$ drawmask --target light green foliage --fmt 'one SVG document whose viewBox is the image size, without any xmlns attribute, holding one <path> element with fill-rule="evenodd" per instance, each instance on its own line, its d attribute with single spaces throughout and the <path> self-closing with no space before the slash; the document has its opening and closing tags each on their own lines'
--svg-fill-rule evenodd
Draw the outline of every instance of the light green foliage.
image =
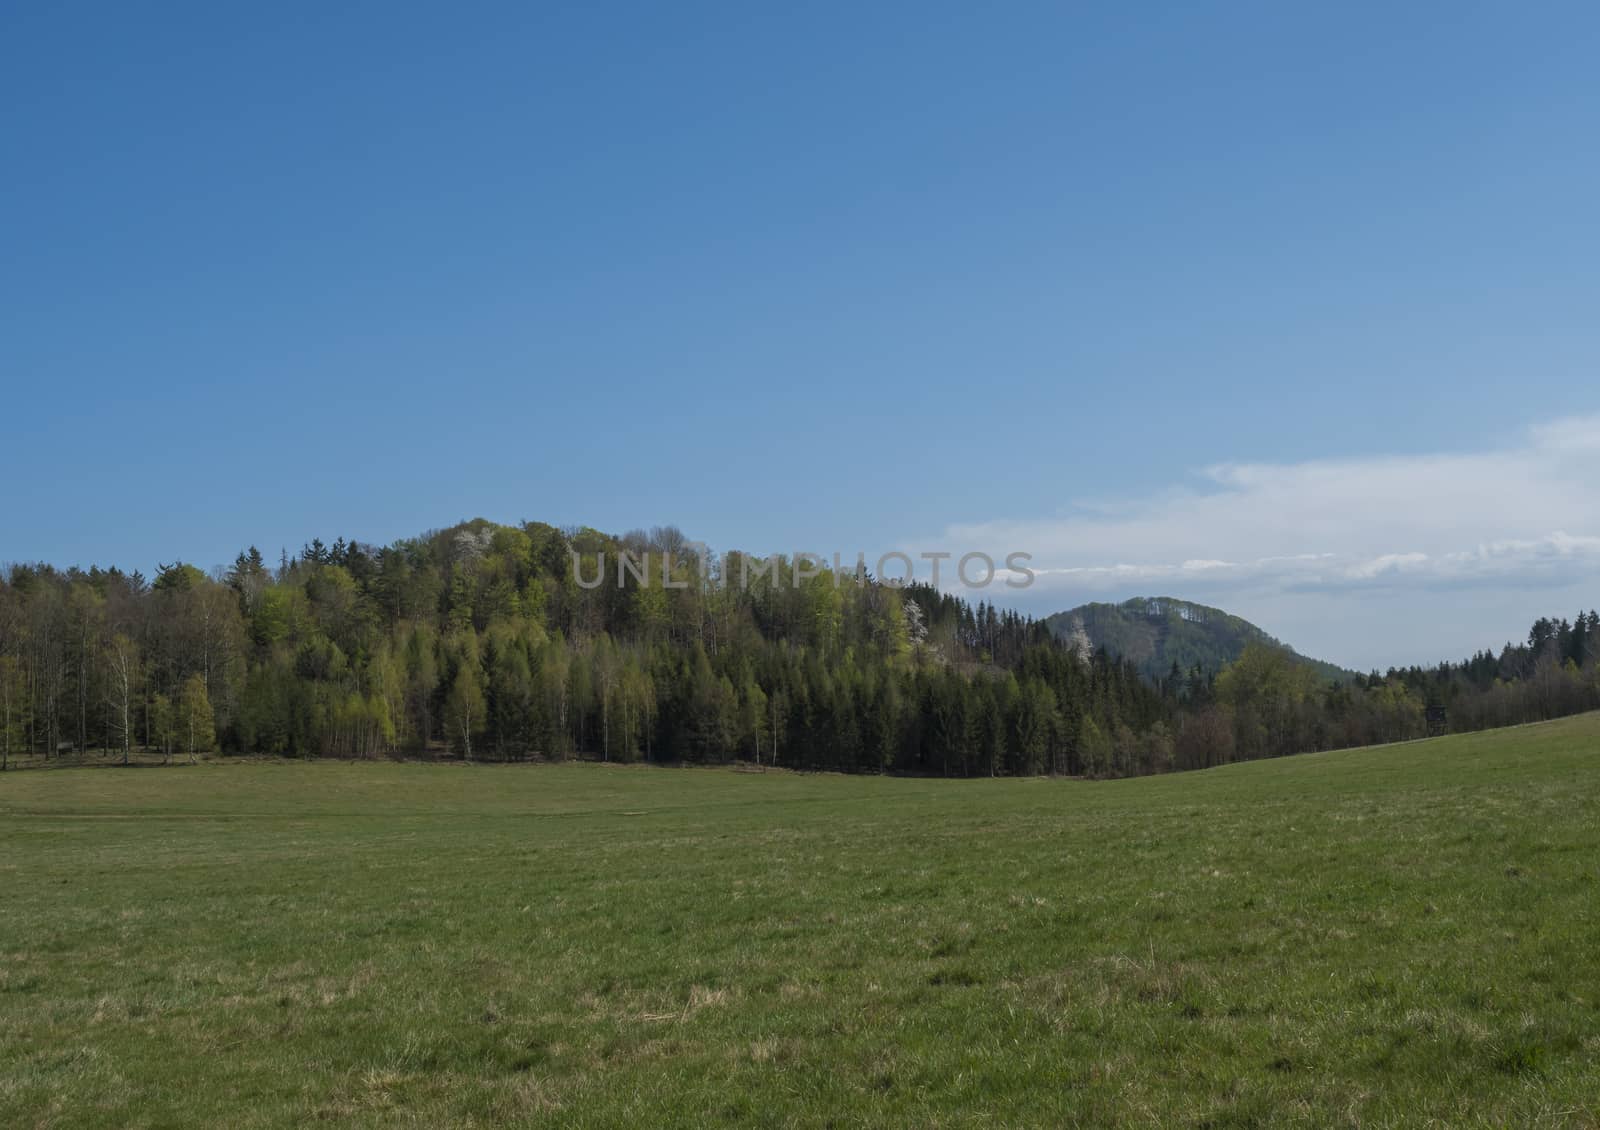
<svg viewBox="0 0 1600 1130">
<path fill-rule="evenodd" d="M 1095 723 L 1092 717 L 1085 716 L 1080 723 L 1078 742 L 1078 753 L 1084 766 L 1085 772 L 1092 776 L 1108 774 L 1112 769 L 1112 742 Z"/>
<path fill-rule="evenodd" d="M 152 586 L 158 592 L 181 593 L 190 591 L 206 583 L 205 574 L 195 566 L 180 562 L 169 565 L 164 565 L 160 567 Z"/>
<path fill-rule="evenodd" d="M 214 714 L 204 680 L 200 675 L 196 674 L 187 679 L 183 684 L 177 706 L 177 726 L 179 739 L 191 756 L 213 750 L 215 746 Z"/>
<path fill-rule="evenodd" d="M 1397 739 L 1418 734 L 1422 731 L 1424 711 L 1423 703 L 1410 693 L 1405 684 L 1394 679 L 1370 688 L 1367 693 L 1380 720 L 1380 727 L 1385 736 Z"/>
<path fill-rule="evenodd" d="M 453 747 L 469 759 L 473 756 L 474 742 L 482 733 L 487 718 L 478 641 L 471 629 L 467 628 L 452 638 L 448 645 L 454 666 L 445 706 L 445 727 Z"/>
<path fill-rule="evenodd" d="M 154 742 L 156 749 L 162 754 L 163 760 L 169 758 L 178 740 L 178 714 L 167 695 L 157 693 L 152 698 L 149 705 L 147 722 L 150 739 Z"/>
<path fill-rule="evenodd" d="M 282 587 L 270 587 L 262 590 L 256 598 L 254 610 L 251 619 L 251 635 L 255 643 L 264 647 L 270 647 L 289 637 L 294 625 L 298 592 Z"/>
<path fill-rule="evenodd" d="M 353 652 L 359 645 L 363 633 L 365 617 L 359 603 L 360 595 L 354 580 L 346 569 L 336 565 L 328 565 L 315 570 L 305 583 L 305 593 L 320 629 L 345 652 Z"/>
<path fill-rule="evenodd" d="M 1238 658 L 1220 674 L 1216 681 L 1216 695 L 1219 700 L 1237 707 L 1247 704 L 1266 705 L 1275 710 L 1291 708 L 1305 701 L 1316 689 L 1317 681 L 1313 672 L 1280 649 L 1258 643 L 1251 643 L 1245 647 Z"/>
</svg>

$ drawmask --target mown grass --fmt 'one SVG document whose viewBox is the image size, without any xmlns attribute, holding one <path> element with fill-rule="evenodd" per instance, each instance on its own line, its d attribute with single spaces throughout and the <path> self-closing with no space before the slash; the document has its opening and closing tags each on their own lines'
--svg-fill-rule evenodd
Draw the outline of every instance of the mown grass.
<svg viewBox="0 0 1600 1130">
<path fill-rule="evenodd" d="M 219 762 L 154 770 L 72 769 L 0 776 L 0 1126 L 563 1125 L 1595 1126 L 1600 1105 L 1600 715 L 1540 726 L 1132 781 L 937 781 L 613 767 Z"/>
</svg>

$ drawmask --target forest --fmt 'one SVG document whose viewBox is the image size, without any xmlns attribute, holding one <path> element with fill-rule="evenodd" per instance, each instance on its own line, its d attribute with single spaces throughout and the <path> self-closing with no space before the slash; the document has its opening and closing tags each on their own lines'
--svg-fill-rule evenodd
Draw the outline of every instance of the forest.
<svg viewBox="0 0 1600 1130">
<path fill-rule="evenodd" d="M 902 586 L 826 571 L 792 584 L 786 569 L 727 584 L 742 555 L 703 564 L 674 526 L 617 535 L 532 522 L 509 526 L 478 519 L 379 548 L 339 537 L 268 563 L 254 546 L 210 575 L 190 564 L 161 565 L 151 578 L 113 568 L 12 564 L 0 574 L 0 766 L 91 751 L 126 763 L 136 753 L 170 760 L 212 752 L 338 758 L 417 756 L 486 760 L 573 759 L 683 763 L 743 762 L 805 770 L 959 776 L 1055 774 L 1120 777 L 1423 736 L 1426 706 L 1444 706 L 1452 731 L 1546 719 L 1600 707 L 1600 616 L 1538 620 L 1525 639 L 1457 661 L 1330 681 L 1277 647 L 1254 643 L 1222 670 L 1176 667 L 1154 680 L 1103 648 L 1085 657 L 1053 637 L 1045 622 L 914 584 Z M 608 561 L 673 554 L 672 587 L 648 582 Z M 577 578 L 603 575 L 608 583 L 585 588 Z"/>
</svg>

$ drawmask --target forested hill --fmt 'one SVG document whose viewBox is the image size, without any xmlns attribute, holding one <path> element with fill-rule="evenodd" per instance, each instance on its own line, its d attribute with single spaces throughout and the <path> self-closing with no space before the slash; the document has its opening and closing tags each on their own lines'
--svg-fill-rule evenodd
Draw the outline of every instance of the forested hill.
<svg viewBox="0 0 1600 1130">
<path fill-rule="evenodd" d="M 514 760 L 589 756 L 610 760 L 716 762 L 742 758 L 787 768 L 967 775 L 1110 772 L 1119 747 L 1126 762 L 1143 736 L 1169 761 L 1171 705 L 1129 665 L 1100 656 L 1079 661 L 1040 623 L 982 601 L 974 605 L 921 585 L 903 587 L 734 554 L 702 561 L 676 527 L 612 535 L 527 521 L 511 527 L 479 519 L 384 546 L 315 540 L 273 568 L 254 546 L 210 575 L 188 564 L 163 565 L 152 579 L 114 568 L 60 569 L 41 563 L 0 569 L 0 771 L 11 757 L 106 749 L 125 762 L 141 749 L 192 754 L 211 750 L 338 757 L 414 754 Z"/>
<path fill-rule="evenodd" d="M 383 546 L 317 539 L 272 567 L 254 547 L 210 575 L 188 564 L 163 565 L 152 578 L 111 568 L 16 564 L 0 570 L 0 768 L 89 752 L 121 761 L 214 751 L 332 757 L 427 756 L 504 760 L 586 758 L 721 763 L 739 758 L 785 768 L 948 775 L 1127 774 L 1204 767 L 1279 754 L 1417 737 L 1425 732 L 1425 706 L 1445 706 L 1452 730 L 1511 724 L 1600 707 L 1600 613 L 1537 621 L 1526 641 L 1450 663 L 1330 681 L 1334 669 L 1299 658 L 1250 624 L 1214 609 L 1167 599 L 1086 607 L 1045 622 L 931 589 L 732 554 L 700 561 L 675 527 L 624 533 L 476 520 Z"/>
<path fill-rule="evenodd" d="M 1088 651 L 1103 647 L 1113 655 L 1133 663 L 1148 680 L 1156 681 L 1170 677 L 1174 664 L 1184 676 L 1197 668 L 1212 676 L 1239 658 L 1249 644 L 1257 644 L 1279 649 L 1296 661 L 1311 668 L 1320 681 L 1348 681 L 1355 673 L 1326 662 L 1302 656 L 1250 622 L 1219 609 L 1170 597 L 1133 598 L 1120 604 L 1090 603 L 1048 617 L 1046 622 L 1055 636 Z"/>
</svg>

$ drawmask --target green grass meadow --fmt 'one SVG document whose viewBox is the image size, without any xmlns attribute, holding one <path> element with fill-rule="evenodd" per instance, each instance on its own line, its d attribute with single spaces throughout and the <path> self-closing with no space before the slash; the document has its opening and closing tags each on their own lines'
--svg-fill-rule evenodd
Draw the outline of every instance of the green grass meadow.
<svg viewBox="0 0 1600 1130">
<path fill-rule="evenodd" d="M 0 775 L 0 1127 L 513 1126 L 1594 1126 L 1600 1123 L 1600 715 L 1537 726 L 1128 781 L 890 779 L 581 764 L 517 766 L 214 761 L 192 766 L 31 770 Z"/>
</svg>

